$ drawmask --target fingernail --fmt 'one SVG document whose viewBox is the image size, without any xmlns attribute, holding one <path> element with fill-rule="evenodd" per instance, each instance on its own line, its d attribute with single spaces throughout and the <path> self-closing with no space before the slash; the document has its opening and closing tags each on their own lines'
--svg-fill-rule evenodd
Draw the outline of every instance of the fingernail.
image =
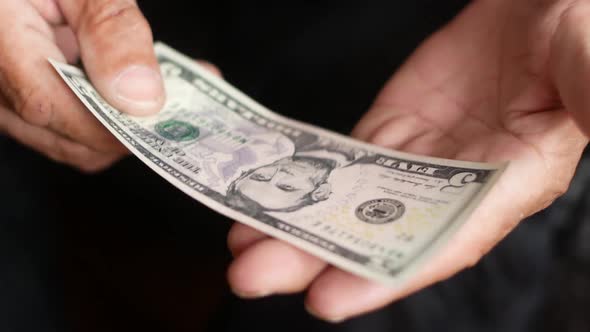
<svg viewBox="0 0 590 332">
<path fill-rule="evenodd" d="M 326 317 L 322 315 L 321 315 L 314 309 L 306 303 L 305 306 L 305 310 L 311 315 L 317 318 L 318 319 L 329 322 L 335 324 L 340 323 L 346 320 L 348 318 L 339 316 L 333 317 Z"/>
<path fill-rule="evenodd" d="M 233 293 L 237 296 L 243 299 L 254 299 L 263 298 L 271 295 L 271 292 L 261 291 L 241 291 L 233 289 L 232 288 Z"/>
<path fill-rule="evenodd" d="M 129 112 L 140 115 L 155 112 L 154 108 L 160 104 L 163 98 L 163 93 L 164 89 L 161 77 L 159 73 L 148 67 L 144 66 L 131 66 L 123 71 L 117 78 L 114 83 L 114 90 L 117 97 L 124 102 L 130 104 Z"/>
</svg>

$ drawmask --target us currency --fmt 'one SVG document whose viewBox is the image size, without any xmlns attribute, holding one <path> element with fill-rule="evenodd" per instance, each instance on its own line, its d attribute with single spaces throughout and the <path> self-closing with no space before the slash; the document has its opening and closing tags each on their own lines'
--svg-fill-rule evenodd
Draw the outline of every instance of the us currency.
<svg viewBox="0 0 590 332">
<path fill-rule="evenodd" d="M 107 103 L 78 68 L 50 60 L 57 71 L 92 114 L 133 153 L 156 173 L 196 200 L 222 214 L 276 238 L 283 240 L 346 271 L 387 284 L 398 283 L 412 276 L 427 259 L 444 245 L 465 221 L 500 175 L 505 165 L 498 165 L 438 159 L 398 152 L 373 146 L 314 126 L 283 117 L 268 110 L 221 79 L 209 73 L 190 59 L 161 43 L 156 43 L 155 50 L 165 83 L 167 102 L 159 114 L 147 117 L 134 117 L 120 112 Z"/>
</svg>

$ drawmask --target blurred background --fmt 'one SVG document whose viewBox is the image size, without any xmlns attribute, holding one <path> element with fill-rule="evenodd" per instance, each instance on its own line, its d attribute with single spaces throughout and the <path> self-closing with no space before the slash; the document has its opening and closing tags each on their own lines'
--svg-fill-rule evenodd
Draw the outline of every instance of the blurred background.
<svg viewBox="0 0 590 332">
<path fill-rule="evenodd" d="M 225 237 L 232 221 L 215 214 L 165 182 L 132 157 L 97 175 L 85 175 L 53 163 L 0 135 L 0 182 L 3 187 L 0 203 L 0 331 L 114 331 L 302 331 L 590 331 L 590 317 L 585 313 L 590 304 L 590 224 L 583 222 L 590 218 L 590 160 L 584 157 L 569 192 L 549 208 L 525 221 L 475 267 L 381 310 L 336 326 L 313 319 L 303 310 L 303 295 L 279 296 L 253 301 L 242 301 L 230 293 L 224 273 L 230 259 Z M 379 0 L 219 1 L 144 1 L 139 2 L 154 30 L 154 37 L 187 54 L 217 64 L 227 80 L 269 108 L 295 118 L 347 134 L 369 106 L 384 83 L 423 40 L 458 13 L 468 1 L 460 0 L 426 0 L 404 1 Z"/>
</svg>

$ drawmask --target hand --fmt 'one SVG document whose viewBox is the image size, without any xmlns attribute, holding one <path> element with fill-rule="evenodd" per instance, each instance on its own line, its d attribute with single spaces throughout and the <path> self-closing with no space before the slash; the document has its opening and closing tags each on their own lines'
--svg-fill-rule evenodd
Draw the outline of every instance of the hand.
<svg viewBox="0 0 590 332">
<path fill-rule="evenodd" d="M 128 152 L 81 104 L 48 63 L 47 58 L 72 62 L 81 56 L 86 72 L 103 97 L 118 109 L 134 115 L 145 115 L 157 112 L 163 105 L 165 98 L 163 84 L 153 50 L 152 37 L 149 25 L 142 15 L 134 0 L 1 0 L 0 5 L 0 91 L 4 98 L 0 97 L 0 133 L 4 133 L 53 159 L 76 167 L 84 171 L 96 171 L 107 167 Z"/>
<path fill-rule="evenodd" d="M 346 273 L 284 243 L 266 236 L 240 224 L 235 224 L 229 235 L 229 245 L 236 258 L 229 270 L 229 281 L 236 293 L 244 297 L 257 297 L 273 294 L 298 292 L 308 288 L 306 305 L 311 312 L 327 321 L 339 321 L 376 309 L 453 275 L 463 269 L 473 265 L 524 218 L 546 207 L 567 189 L 587 140 L 583 132 L 590 134 L 590 38 L 590 3 L 584 1 L 536 0 L 482 0 L 474 2 L 452 22 L 425 42 L 384 88 L 371 110 L 352 133 L 358 138 L 391 148 L 419 154 L 473 161 L 496 162 L 511 160 L 512 164 L 468 221 L 443 250 L 430 260 L 412 280 L 399 287 L 389 288 Z"/>
</svg>

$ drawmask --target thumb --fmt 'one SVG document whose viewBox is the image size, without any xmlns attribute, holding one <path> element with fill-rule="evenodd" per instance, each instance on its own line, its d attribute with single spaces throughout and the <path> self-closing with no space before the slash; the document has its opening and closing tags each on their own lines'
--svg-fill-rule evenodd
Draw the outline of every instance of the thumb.
<svg viewBox="0 0 590 332">
<path fill-rule="evenodd" d="M 162 108 L 165 98 L 164 87 L 153 47 L 152 34 L 148 23 L 139 9 L 135 0 L 59 0 L 61 11 L 76 35 L 79 43 L 82 60 L 90 79 L 104 98 L 116 108 L 133 115 L 149 115 L 157 112 Z"/>
<path fill-rule="evenodd" d="M 561 19 L 552 40 L 550 70 L 565 108 L 572 114 L 578 125 L 584 132 L 586 136 L 590 137 L 590 96 L 589 92 L 590 84 L 590 40 L 588 36 L 590 32 L 590 3 L 581 1 L 570 7 L 561 15 Z"/>
</svg>

